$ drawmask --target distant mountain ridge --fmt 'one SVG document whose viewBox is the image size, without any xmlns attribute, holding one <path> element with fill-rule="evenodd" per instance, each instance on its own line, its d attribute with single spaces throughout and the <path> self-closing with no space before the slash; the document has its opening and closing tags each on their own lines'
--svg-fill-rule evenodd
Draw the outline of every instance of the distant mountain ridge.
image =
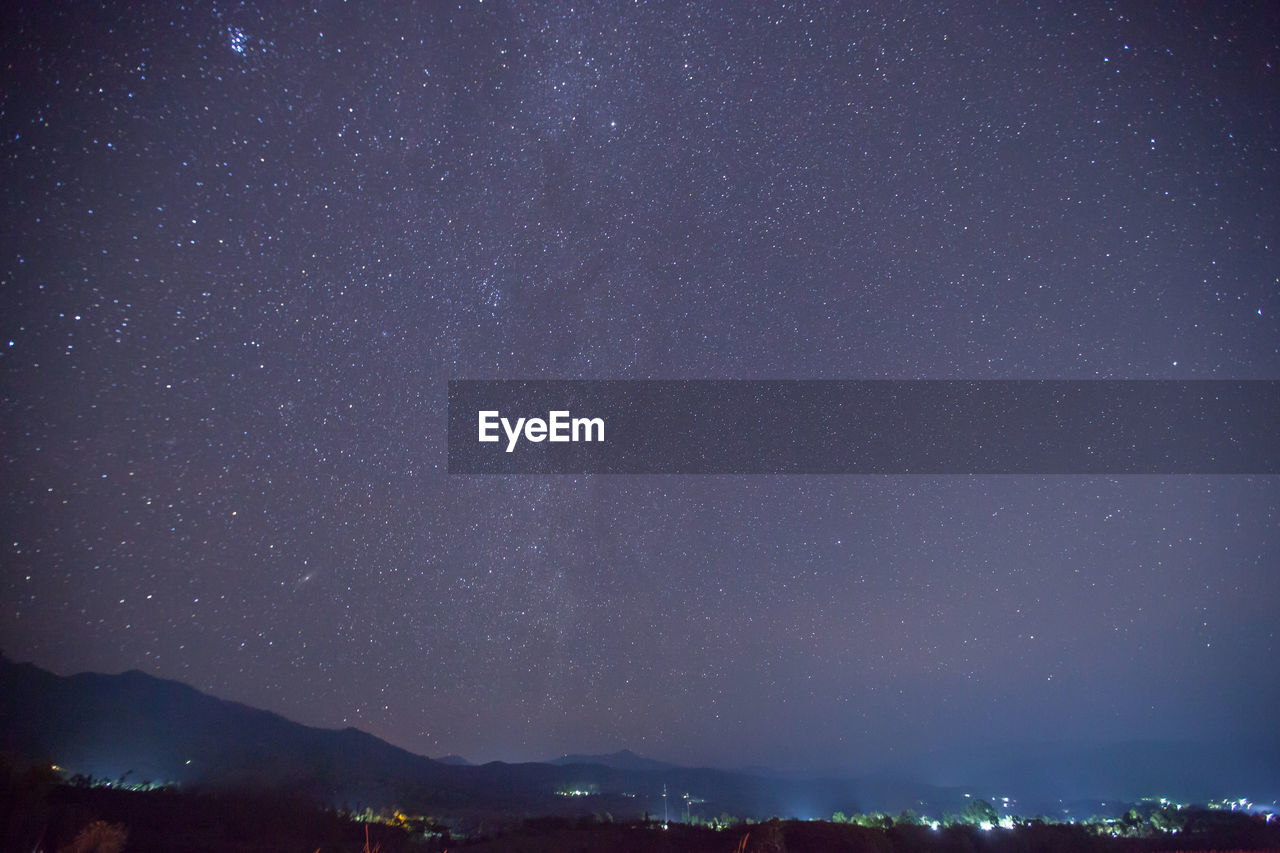
<svg viewBox="0 0 1280 853">
<path fill-rule="evenodd" d="M 625 770 L 637 770 L 660 771 L 679 769 L 688 769 L 676 764 L 643 757 L 626 748 L 613 753 L 595 755 L 573 754 L 565 755 L 545 763 L 558 766 L 579 765 L 596 765 Z"/>
<path fill-rule="evenodd" d="M 335 730 L 308 727 L 263 710 L 209 696 L 189 686 L 135 671 L 114 675 L 87 673 L 65 677 L 0 657 L 0 749 L 23 760 L 54 762 L 68 772 L 130 782 L 173 782 L 186 785 L 282 788 L 336 806 L 396 806 L 429 815 L 523 814 L 570 815 L 608 811 L 618 818 L 663 813 L 663 788 L 704 799 L 696 814 L 744 817 L 829 817 L 834 812 L 913 810 L 935 816 L 963 809 L 965 794 L 990 795 L 996 787 L 940 787 L 889 777 L 808 779 L 758 768 L 736 771 L 686 767 L 646 758 L 626 749 L 606 755 L 569 754 L 545 763 L 474 765 L 458 755 L 435 760 L 411 753 L 354 728 Z M 1020 814 L 1060 814 L 1067 804 L 1076 816 L 1105 797 L 1113 808 L 1121 801 L 1154 794 L 1190 799 L 1247 795 L 1263 802 L 1275 797 L 1280 757 L 1272 744 L 1168 744 L 1153 742 L 1068 750 L 1052 744 L 1015 762 L 974 763 L 974 778 L 1002 778 L 999 792 L 1017 795 Z M 1215 756 L 1245 770 L 1233 777 L 1196 772 Z M 561 796 L 572 789 L 599 792 L 589 797 Z M 1248 785 L 1227 784 L 1242 777 Z"/>
<path fill-rule="evenodd" d="M 326 800 L 345 794 L 361 800 L 376 794 L 383 781 L 400 778 L 424 785 L 441 780 L 440 764 L 398 748 L 354 728 L 327 730 L 302 726 L 273 713 L 208 696 L 182 683 L 160 679 L 135 670 L 116 675 L 85 673 L 62 678 L 29 664 L 0 663 L 0 748 L 27 759 L 50 757 L 69 771 L 102 778 L 204 785 L 249 785 L 285 787 Z"/>
<path fill-rule="evenodd" d="M 209 787 L 232 786 L 286 789 L 333 805 L 358 807 L 392 805 L 433 815 L 478 813 L 569 815 L 608 811 L 616 817 L 662 814 L 662 788 L 694 792 L 705 800 L 705 813 L 763 817 L 793 814 L 796 791 L 767 779 L 719 770 L 678 768 L 624 751 L 600 758 L 625 766 L 610 766 L 591 756 L 565 756 L 567 763 L 474 765 L 455 755 L 442 762 L 410 753 L 354 728 L 331 730 L 304 726 L 270 712 L 209 696 L 187 685 L 135 671 L 114 675 L 87 673 L 62 677 L 34 666 L 0 659 L 0 749 L 27 761 L 47 760 L 70 772 L 129 783 L 166 782 Z M 822 809 L 807 816 L 856 807 L 858 795 L 851 781 L 836 784 L 818 783 L 801 797 Z M 600 792 L 592 797 L 562 797 L 561 792 L 585 789 Z"/>
</svg>

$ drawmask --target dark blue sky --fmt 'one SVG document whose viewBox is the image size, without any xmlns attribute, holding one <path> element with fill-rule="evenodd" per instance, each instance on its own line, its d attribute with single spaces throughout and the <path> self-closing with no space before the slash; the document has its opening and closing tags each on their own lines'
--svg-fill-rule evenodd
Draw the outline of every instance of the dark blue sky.
<svg viewBox="0 0 1280 853">
<path fill-rule="evenodd" d="M 1260 5 L 713 4 L 322 3 L 288 12 L 272 4 L 17 4 L 6 14 L 0 91 L 2 532 L 0 643 L 10 656 L 64 672 L 138 668 L 316 725 L 357 726 L 422 754 L 513 760 L 624 748 L 678 762 L 847 771 L 890 764 L 953 780 L 973 754 L 1014 755 L 1025 742 L 1275 738 L 1280 489 L 1275 477 L 451 477 L 445 474 L 445 383 L 451 378 L 1280 378 L 1279 12 Z"/>
</svg>

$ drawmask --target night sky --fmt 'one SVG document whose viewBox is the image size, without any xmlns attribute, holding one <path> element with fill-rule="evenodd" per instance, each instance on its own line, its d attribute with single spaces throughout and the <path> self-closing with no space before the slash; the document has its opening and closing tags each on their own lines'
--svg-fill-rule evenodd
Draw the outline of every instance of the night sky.
<svg viewBox="0 0 1280 853">
<path fill-rule="evenodd" d="M 1280 379 L 1280 5 L 960 4 L 381 4 L 324 2 L 290 11 L 273 4 L 9 4 L 0 31 L 3 225 L 0 258 L 0 648 L 58 673 L 139 669 L 317 726 L 356 726 L 418 753 L 513 761 L 624 748 L 679 763 L 855 772 L 886 765 L 951 779 L 973 754 L 1011 755 L 1030 742 L 1279 738 L 1280 482 L 1269 476 L 448 476 L 445 383 L 457 378 Z"/>
</svg>

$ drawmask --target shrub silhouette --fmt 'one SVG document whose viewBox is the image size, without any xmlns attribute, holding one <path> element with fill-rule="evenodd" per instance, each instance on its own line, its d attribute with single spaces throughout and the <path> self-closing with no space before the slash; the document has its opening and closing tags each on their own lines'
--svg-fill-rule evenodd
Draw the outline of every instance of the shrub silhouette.
<svg viewBox="0 0 1280 853">
<path fill-rule="evenodd" d="M 121 853 L 127 839 L 127 832 L 122 824 L 111 824 L 98 819 L 85 826 L 70 844 L 62 848 L 60 853 Z"/>
</svg>

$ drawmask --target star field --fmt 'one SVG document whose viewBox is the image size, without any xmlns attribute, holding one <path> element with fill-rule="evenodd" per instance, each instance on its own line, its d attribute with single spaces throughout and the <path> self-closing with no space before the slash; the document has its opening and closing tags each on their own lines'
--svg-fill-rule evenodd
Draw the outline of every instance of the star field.
<svg viewBox="0 0 1280 853">
<path fill-rule="evenodd" d="M 256 3 L 16 6 L 3 30 L 0 161 L 5 218 L 0 270 L 1 647 L 56 672 L 143 670 L 320 726 L 354 725 L 421 754 L 524 761 L 623 748 L 687 764 L 766 764 L 809 771 L 909 765 L 949 774 L 972 752 L 1054 739 L 1093 744 L 1143 739 L 1272 738 L 1280 680 L 1264 674 L 1277 649 L 1280 491 L 1274 477 L 451 477 L 445 473 L 445 383 L 452 378 L 952 378 L 1255 379 L 1280 377 L 1279 16 L 1267 6 L 820 4 L 356 4 L 325 1 L 291 11 Z"/>
</svg>

